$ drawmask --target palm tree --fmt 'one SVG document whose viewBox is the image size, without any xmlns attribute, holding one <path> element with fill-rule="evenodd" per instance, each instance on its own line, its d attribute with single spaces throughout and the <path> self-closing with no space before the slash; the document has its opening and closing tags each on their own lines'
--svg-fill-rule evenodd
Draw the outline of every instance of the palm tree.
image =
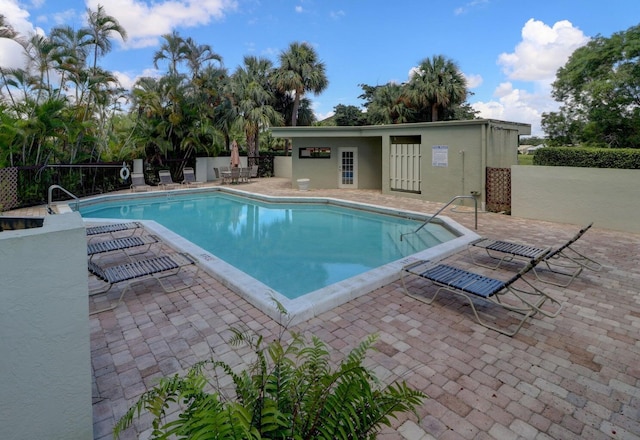
<svg viewBox="0 0 640 440">
<path fill-rule="evenodd" d="M 178 32 L 174 30 L 171 34 L 165 34 L 161 36 L 165 40 L 162 44 L 159 50 L 155 52 L 153 59 L 154 66 L 158 69 L 158 61 L 163 60 L 167 60 L 169 64 L 168 71 L 170 75 L 178 75 L 178 64 L 187 59 L 188 47 L 186 44 L 184 39 L 180 36 Z"/>
<path fill-rule="evenodd" d="M 66 75 L 72 76 L 77 79 L 80 75 L 80 71 L 86 68 L 86 64 L 89 53 L 89 47 L 93 40 L 90 32 L 88 28 L 82 28 L 77 31 L 70 26 L 59 26 L 52 29 L 50 33 L 51 40 L 56 46 L 55 62 L 57 63 L 57 68 L 60 72 L 60 83 L 57 96 L 60 96 L 68 79 Z"/>
<path fill-rule="evenodd" d="M 275 78 L 275 82 L 278 89 L 284 93 L 293 93 L 294 97 L 294 102 L 291 117 L 291 126 L 296 126 L 298 119 L 298 112 L 300 105 L 300 101 L 306 92 L 312 92 L 317 95 L 326 89 L 328 85 L 328 80 L 326 75 L 324 63 L 318 60 L 318 56 L 313 48 L 308 43 L 299 43 L 295 42 L 290 45 L 288 50 L 281 53 L 280 58 L 280 68 L 276 71 Z"/>
<path fill-rule="evenodd" d="M 455 62 L 440 55 L 422 60 L 407 86 L 407 94 L 418 112 L 430 111 L 430 121 L 438 121 L 441 114 L 457 105 L 463 103 L 467 96 L 467 83 Z"/>
<path fill-rule="evenodd" d="M 110 51 L 112 46 L 110 38 L 114 33 L 119 35 L 125 41 L 127 37 L 126 30 L 120 25 L 117 19 L 106 14 L 102 5 L 98 5 L 97 11 L 92 11 L 87 8 L 89 27 L 86 29 L 91 36 L 91 43 L 94 47 L 93 60 L 93 69 L 97 68 L 97 61 L 99 57 L 104 55 Z"/>
<path fill-rule="evenodd" d="M 268 128 L 271 124 L 282 124 L 282 115 L 273 108 L 273 93 L 268 89 L 273 69 L 272 63 L 268 59 L 251 56 L 244 56 L 244 67 L 240 67 L 234 72 L 230 86 L 230 93 L 234 98 L 233 104 L 240 124 L 245 132 L 249 157 L 256 157 L 258 153 L 259 135 L 260 130 Z"/>
<path fill-rule="evenodd" d="M 370 102 L 366 104 L 367 110 L 366 116 L 367 120 L 370 124 L 395 124 L 409 122 L 413 121 L 414 112 L 408 104 L 408 100 L 403 93 L 403 87 L 398 84 L 391 83 L 373 88 L 369 91 Z"/>
<path fill-rule="evenodd" d="M 212 126 L 220 132 L 224 139 L 223 143 L 226 150 L 230 150 L 231 134 L 231 130 L 238 116 L 236 112 L 236 108 L 233 103 L 233 98 L 230 94 L 230 78 L 226 69 L 222 67 L 215 67 L 208 64 L 193 81 L 199 96 L 199 105 L 202 109 L 201 114 L 206 116 L 209 120 Z"/>
<path fill-rule="evenodd" d="M 200 70 L 208 61 L 215 60 L 222 64 L 222 57 L 213 51 L 210 45 L 206 44 L 201 45 L 196 43 L 190 36 L 184 42 L 184 51 L 185 49 L 184 57 L 192 73 L 192 78 L 196 78 L 199 74 Z"/>
<path fill-rule="evenodd" d="M 121 26 L 116 18 L 106 14 L 102 5 L 99 5 L 96 11 L 87 10 L 88 16 L 88 27 L 84 30 L 90 37 L 88 44 L 93 45 L 94 49 L 93 54 L 93 65 L 90 72 L 87 76 L 87 81 L 89 93 L 82 120 L 84 122 L 93 113 L 92 104 L 98 101 L 95 93 L 95 89 L 92 84 L 96 82 L 101 82 L 103 78 L 111 76 L 111 73 L 105 76 L 103 70 L 97 68 L 97 62 L 99 57 L 111 51 L 112 44 L 110 39 L 113 34 L 117 34 L 125 41 L 127 37 L 126 30 Z"/>
<path fill-rule="evenodd" d="M 46 37 L 34 33 L 28 41 L 27 52 L 29 67 L 37 71 L 39 75 L 36 87 L 38 91 L 36 98 L 37 103 L 41 100 L 43 91 L 47 91 L 47 98 L 52 95 L 52 88 L 49 79 L 50 71 L 53 66 L 54 59 L 56 54 L 56 44 Z"/>
</svg>

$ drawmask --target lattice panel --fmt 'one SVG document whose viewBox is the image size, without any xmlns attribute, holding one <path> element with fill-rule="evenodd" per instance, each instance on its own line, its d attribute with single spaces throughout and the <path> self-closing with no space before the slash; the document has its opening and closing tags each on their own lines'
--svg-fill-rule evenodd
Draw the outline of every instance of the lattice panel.
<svg viewBox="0 0 640 440">
<path fill-rule="evenodd" d="M 18 186 L 18 172 L 17 168 L 14 167 L 10 168 L 0 168 L 0 212 L 12 209 L 18 206 L 18 196 L 17 192 Z"/>
<path fill-rule="evenodd" d="M 511 172 L 510 168 L 487 168 L 486 179 L 486 210 L 492 212 L 510 212 L 511 208 Z"/>
</svg>

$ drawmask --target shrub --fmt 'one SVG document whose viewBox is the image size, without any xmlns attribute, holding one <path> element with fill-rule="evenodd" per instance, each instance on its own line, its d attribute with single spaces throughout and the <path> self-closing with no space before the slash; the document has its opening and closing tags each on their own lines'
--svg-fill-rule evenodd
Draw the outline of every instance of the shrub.
<svg viewBox="0 0 640 440">
<path fill-rule="evenodd" d="M 362 365 L 366 354 L 376 340 L 375 334 L 362 341 L 335 369 L 331 367 L 330 356 L 325 344 L 314 336 L 309 343 L 299 334 L 288 332 L 291 341 L 284 344 L 282 336 L 264 346 L 262 337 L 252 336 L 248 332 L 232 329 L 233 335 L 230 344 L 249 344 L 255 355 L 255 361 L 246 369 L 237 373 L 227 363 L 213 359 L 197 363 L 184 375 L 161 379 L 159 384 L 142 395 L 139 399 L 116 424 L 114 431 L 115 438 L 131 424 L 135 415 L 147 411 L 153 415 L 153 439 L 177 438 L 208 439 L 374 439 L 382 425 L 389 425 L 391 417 L 400 412 L 414 411 L 427 395 L 410 388 L 405 382 L 397 382 L 385 387 L 380 386 L 373 372 Z M 221 375 L 228 375 L 232 380 L 236 396 L 230 398 L 220 389 Z M 177 416 L 166 417 L 177 404 L 181 408 Z"/>
<path fill-rule="evenodd" d="M 587 148 L 567 147 L 548 147 L 537 150 L 533 160 L 534 165 L 581 167 L 604 168 L 635 169 L 640 169 L 640 149 Z"/>
</svg>

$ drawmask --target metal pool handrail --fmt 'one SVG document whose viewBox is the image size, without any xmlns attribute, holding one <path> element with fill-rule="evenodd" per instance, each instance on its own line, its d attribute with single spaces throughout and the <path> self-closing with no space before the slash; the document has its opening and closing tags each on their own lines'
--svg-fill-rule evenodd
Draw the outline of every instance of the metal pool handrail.
<svg viewBox="0 0 640 440">
<path fill-rule="evenodd" d="M 462 195 L 460 196 L 456 196 L 453 198 L 445 205 L 440 209 L 432 216 L 427 219 L 424 223 L 415 230 L 410 232 L 404 233 L 400 235 L 400 241 L 402 241 L 405 235 L 414 234 L 418 232 L 428 224 L 445 209 L 452 203 L 457 200 L 465 198 L 474 200 L 475 222 L 474 229 L 477 230 L 477 221 L 478 215 L 477 200 L 475 196 L 471 195 L 467 196 L 468 195 Z"/>
<path fill-rule="evenodd" d="M 58 189 L 62 191 L 74 199 L 75 199 L 76 206 L 76 210 L 78 209 L 79 205 L 79 198 L 75 195 L 61 186 L 56 184 L 57 185 L 51 185 L 48 190 L 48 201 L 47 210 L 50 214 L 54 213 L 51 207 L 52 203 L 53 190 Z"/>
</svg>

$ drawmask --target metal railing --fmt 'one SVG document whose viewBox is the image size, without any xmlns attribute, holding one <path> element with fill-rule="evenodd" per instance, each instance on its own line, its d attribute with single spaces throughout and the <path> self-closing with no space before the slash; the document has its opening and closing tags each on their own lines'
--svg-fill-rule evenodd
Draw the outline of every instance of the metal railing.
<svg viewBox="0 0 640 440">
<path fill-rule="evenodd" d="M 477 229 L 478 210 L 477 205 L 477 198 L 472 195 L 467 196 L 463 195 L 461 196 L 456 196 L 453 198 L 445 205 L 437 211 L 434 215 L 430 217 L 420 226 L 415 230 L 410 232 L 404 233 L 400 235 L 400 241 L 402 241 L 405 235 L 414 234 L 418 232 L 422 229 L 440 214 L 444 210 L 455 201 L 459 199 L 472 199 L 474 202 L 474 206 L 475 222 L 474 227 L 476 231 Z"/>
<path fill-rule="evenodd" d="M 47 210 L 49 214 L 55 214 L 52 208 L 53 198 L 53 191 L 56 189 L 60 190 L 68 195 L 74 199 L 76 204 L 76 211 L 79 207 L 79 198 L 75 195 L 61 186 L 59 185 L 51 185 L 48 189 L 48 199 Z"/>
</svg>

